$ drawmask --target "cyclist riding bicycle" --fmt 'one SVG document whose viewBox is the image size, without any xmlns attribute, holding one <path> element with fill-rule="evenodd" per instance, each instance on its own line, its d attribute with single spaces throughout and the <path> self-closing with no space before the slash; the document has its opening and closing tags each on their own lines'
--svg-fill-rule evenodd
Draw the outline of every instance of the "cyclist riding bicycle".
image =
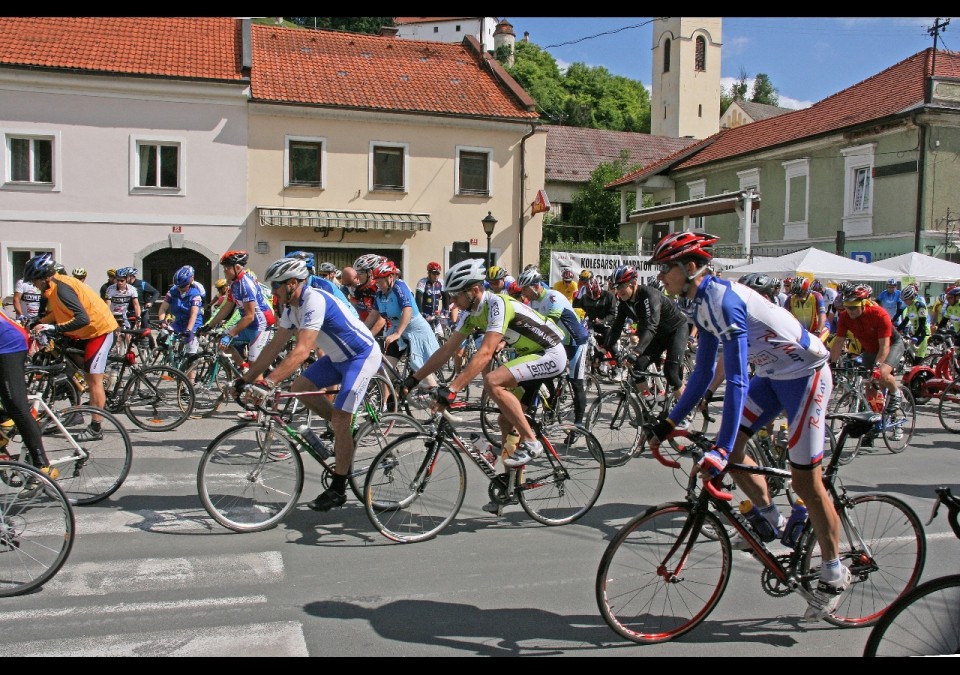
<svg viewBox="0 0 960 675">
<path fill-rule="evenodd" d="M 541 380 L 557 376 L 567 368 L 562 332 L 558 326 L 528 306 L 503 294 L 495 294 L 483 288 L 486 272 L 483 259 L 469 259 L 452 266 L 446 274 L 445 287 L 461 313 L 451 336 L 427 362 L 404 382 L 403 390 L 411 390 L 427 375 L 434 372 L 452 356 L 464 338 L 478 328 L 485 334 L 477 352 L 450 383 L 437 389 L 438 404 L 447 406 L 454 401 L 458 392 L 477 376 L 488 365 L 501 341 L 516 350 L 516 358 L 483 375 L 484 390 L 501 413 L 502 441 L 513 428 L 520 435 L 520 441 L 514 454 L 504 459 L 506 467 L 518 467 L 541 455 L 544 450 L 526 419 L 521 401 L 512 392 L 519 384 L 530 382 L 530 396 L 535 395 Z"/>
<path fill-rule="evenodd" d="M 916 350 L 914 354 L 914 365 L 921 363 L 926 355 L 931 332 L 926 303 L 923 297 L 919 293 L 916 285 L 911 284 L 901 290 L 901 300 L 905 303 L 901 321 L 897 328 L 903 334 L 909 334 L 910 338 L 916 345 Z"/>
<path fill-rule="evenodd" d="M 705 481 L 717 477 L 729 461 L 752 464 L 743 449 L 752 435 L 785 411 L 791 432 L 788 444 L 793 489 L 804 501 L 822 553 L 821 577 L 804 615 L 806 619 L 821 619 L 835 609 L 852 583 L 850 571 L 839 560 L 839 519 L 821 479 L 826 410 L 833 383 L 826 347 L 797 322 L 789 311 L 772 303 L 747 286 L 712 275 L 712 247 L 719 237 L 705 233 L 687 231 L 670 234 L 659 241 L 650 262 L 660 264 L 659 276 L 669 294 L 678 296 L 678 304 L 699 329 L 696 363 L 683 394 L 664 421 L 644 427 L 654 442 L 662 441 L 702 398 L 713 376 L 719 346 L 722 341 L 726 383 L 721 423 L 714 447 L 699 463 Z M 771 500 L 762 476 L 732 473 L 732 477 L 777 531 L 786 523 Z M 756 374 L 748 380 L 748 361 L 754 364 Z"/>
<path fill-rule="evenodd" d="M 427 266 L 427 276 L 420 279 L 416 284 L 415 293 L 416 307 L 423 316 L 429 320 L 435 320 L 441 316 L 449 301 L 444 290 L 441 274 L 442 268 L 438 262 L 430 262 Z"/>
<path fill-rule="evenodd" d="M 799 276 L 794 279 L 789 302 L 789 308 L 791 312 L 804 327 L 812 334 L 816 335 L 825 341 L 830 333 L 826 318 L 826 306 L 822 295 L 811 288 L 811 283 L 809 279 Z"/>
<path fill-rule="evenodd" d="M 174 317 L 171 327 L 175 335 L 181 336 L 185 340 L 185 354 L 196 354 L 199 348 L 199 343 L 196 337 L 197 330 L 203 325 L 203 296 L 199 289 L 194 285 L 195 269 L 189 265 L 185 265 L 177 270 L 173 278 L 173 284 L 163 298 L 159 308 L 159 318 L 164 322 L 168 313 Z"/>
</svg>

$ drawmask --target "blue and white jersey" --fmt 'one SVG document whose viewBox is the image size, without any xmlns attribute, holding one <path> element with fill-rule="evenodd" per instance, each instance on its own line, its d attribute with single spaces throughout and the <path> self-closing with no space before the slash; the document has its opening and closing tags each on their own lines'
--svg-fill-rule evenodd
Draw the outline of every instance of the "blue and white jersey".
<svg viewBox="0 0 960 675">
<path fill-rule="evenodd" d="M 278 323 L 279 327 L 296 330 L 303 328 L 318 331 L 316 346 L 335 363 L 344 362 L 378 348 L 374 338 L 369 329 L 334 296 L 321 289 L 304 286 L 298 302 L 284 307 Z"/>
<path fill-rule="evenodd" d="M 375 307 L 380 314 L 394 325 L 390 327 L 395 330 L 395 324 L 400 320 L 404 307 L 411 307 L 414 319 L 421 315 L 408 286 L 402 279 L 396 279 L 392 287 L 385 294 L 377 290 L 375 297 Z M 386 333 L 390 334 L 391 330 Z"/>
<path fill-rule="evenodd" d="M 754 290 L 742 284 L 708 275 L 701 283 L 693 300 L 685 310 L 698 328 L 698 345 L 695 366 L 683 395 L 669 415 L 671 420 L 681 420 L 694 408 L 713 377 L 719 348 L 722 344 L 727 385 L 721 427 L 715 443 L 720 447 L 732 449 L 746 399 L 749 374 L 748 363 L 753 364 L 756 376 L 777 380 L 791 380 L 811 376 L 829 359 L 829 351 L 818 337 L 812 335 L 797 321 L 789 310 L 773 304 Z"/>
<path fill-rule="evenodd" d="M 540 297 L 529 302 L 530 307 L 545 316 L 551 319 L 562 328 L 564 335 L 563 345 L 579 346 L 588 342 L 589 334 L 585 326 L 579 320 L 571 303 L 560 291 L 544 288 Z"/>
<path fill-rule="evenodd" d="M 228 300 L 234 303 L 237 308 L 242 310 L 243 305 L 249 301 L 254 301 L 255 307 L 255 324 L 260 326 L 261 330 L 272 324 L 273 312 L 265 297 L 260 285 L 251 274 L 244 271 L 229 285 Z"/>
<path fill-rule="evenodd" d="M 340 287 L 327 279 L 316 275 L 311 275 L 308 279 L 308 286 L 326 291 L 348 306 L 352 313 L 359 318 L 359 313 L 343 292 Z"/>
<path fill-rule="evenodd" d="M 203 323 L 203 296 L 198 288 L 192 285 L 183 294 L 177 286 L 173 285 L 166 294 L 163 300 L 168 304 L 168 312 L 174 316 L 173 328 L 176 333 L 195 332 Z M 193 326 L 187 325 L 192 307 L 197 307 L 198 311 Z"/>
</svg>

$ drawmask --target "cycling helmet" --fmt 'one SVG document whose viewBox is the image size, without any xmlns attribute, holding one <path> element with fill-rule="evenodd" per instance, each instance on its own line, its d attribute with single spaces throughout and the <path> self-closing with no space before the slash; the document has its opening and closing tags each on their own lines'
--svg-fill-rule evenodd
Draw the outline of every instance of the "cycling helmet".
<svg viewBox="0 0 960 675">
<path fill-rule="evenodd" d="M 372 270 L 372 275 L 375 281 L 376 280 L 384 279 L 394 275 L 398 275 L 399 271 L 394 262 L 390 260 L 386 260 L 379 265 L 379 266 Z"/>
<path fill-rule="evenodd" d="M 568 268 L 563 268 L 561 275 L 562 280 L 566 281 L 570 281 L 574 279 L 574 273 L 572 269 Z"/>
<path fill-rule="evenodd" d="M 444 288 L 447 292 L 456 293 L 484 281 L 486 277 L 486 271 L 483 259 L 467 259 L 453 266 L 447 271 L 444 281 Z"/>
<path fill-rule="evenodd" d="M 817 292 L 822 294 L 824 289 L 822 282 L 818 279 L 815 279 L 810 286 L 811 291 Z"/>
<path fill-rule="evenodd" d="M 592 279 L 593 275 L 591 271 L 583 268 L 579 275 L 579 279 L 584 282 L 588 281 Z"/>
<path fill-rule="evenodd" d="M 129 269 L 131 268 L 126 267 L 122 267 L 117 269 L 116 275 L 118 279 L 122 279 L 125 281 L 130 274 Z"/>
<path fill-rule="evenodd" d="M 915 286 L 911 284 L 902 289 L 901 294 L 901 298 L 905 303 L 916 298 L 918 294 L 918 290 Z"/>
<path fill-rule="evenodd" d="M 506 270 L 496 265 L 493 265 L 487 269 L 487 280 L 492 281 L 505 279 L 507 275 Z"/>
<path fill-rule="evenodd" d="M 329 262 L 322 262 L 317 270 L 319 274 L 334 274 L 338 271 L 335 265 Z"/>
<path fill-rule="evenodd" d="M 73 269 L 72 274 L 76 279 L 82 279 L 86 278 L 87 274 L 86 269 L 82 267 L 78 267 Z"/>
<path fill-rule="evenodd" d="M 136 277 L 139 273 L 138 268 L 132 266 L 127 268 L 127 275 Z"/>
<path fill-rule="evenodd" d="M 773 301 L 776 295 L 776 280 L 762 273 L 749 273 L 740 277 L 739 282 L 749 287 Z"/>
<path fill-rule="evenodd" d="M 810 280 L 803 277 L 798 276 L 793 280 L 792 289 L 792 293 L 795 294 L 801 295 L 807 292 L 810 288 Z"/>
<path fill-rule="evenodd" d="M 776 278 L 773 281 L 773 285 L 774 291 L 778 294 L 780 293 L 783 287 L 783 280 Z"/>
<path fill-rule="evenodd" d="M 173 277 L 173 282 L 178 288 L 182 288 L 188 285 L 194 277 L 195 271 L 193 267 L 189 265 L 185 265 L 177 270 Z"/>
<path fill-rule="evenodd" d="M 592 278 L 588 284 L 587 288 L 589 294 L 592 299 L 596 300 L 600 298 L 602 293 L 602 289 L 600 283 L 597 278 Z"/>
<path fill-rule="evenodd" d="M 354 263 L 354 267 L 357 271 L 366 273 L 378 266 L 384 261 L 383 257 L 376 254 L 366 254 L 359 257 Z"/>
<path fill-rule="evenodd" d="M 306 262 L 298 258 L 286 257 L 272 263 L 267 269 L 264 276 L 264 283 L 269 284 L 286 281 L 290 279 L 304 280 L 310 275 Z"/>
<path fill-rule="evenodd" d="M 844 295 L 844 304 L 859 304 L 869 299 L 869 298 L 872 293 L 872 288 L 865 284 L 859 284 L 847 289 Z"/>
<path fill-rule="evenodd" d="M 227 280 L 224 278 L 218 278 L 215 283 L 215 288 L 219 289 L 223 288 L 227 286 Z"/>
<path fill-rule="evenodd" d="M 53 275 L 56 271 L 56 262 L 51 253 L 42 253 L 32 258 L 26 263 L 22 279 L 25 281 L 32 281 L 40 279 L 44 279 Z"/>
<path fill-rule="evenodd" d="M 65 266 L 61 263 L 57 262 L 56 264 L 55 262 L 55 272 L 58 274 L 66 274 L 66 270 Z"/>
<path fill-rule="evenodd" d="M 898 281 L 894 278 L 889 278 L 886 283 L 887 286 L 896 286 Z"/>
<path fill-rule="evenodd" d="M 949 297 L 955 297 L 960 296 L 960 286 L 954 286 L 946 291 L 946 295 Z"/>
<path fill-rule="evenodd" d="M 508 295 L 515 298 L 522 298 L 522 289 L 516 281 L 511 282 L 510 286 L 507 290 Z"/>
<path fill-rule="evenodd" d="M 621 284 L 636 281 L 639 276 L 638 272 L 635 266 L 631 265 L 621 265 L 615 269 L 610 278 L 610 284 L 613 286 L 617 286 Z"/>
<path fill-rule="evenodd" d="M 710 234 L 687 231 L 668 234 L 659 241 L 649 262 L 654 263 L 662 263 L 678 261 L 688 257 L 696 258 L 703 262 L 709 262 L 713 257 L 711 246 L 718 241 L 719 237 Z"/>
<path fill-rule="evenodd" d="M 793 285 L 794 279 L 793 277 L 786 277 L 783 281 L 783 287 L 787 292 L 791 291 Z"/>
<path fill-rule="evenodd" d="M 289 258 L 295 258 L 304 261 L 309 269 L 313 270 L 315 262 L 315 258 L 313 254 L 305 251 L 294 251 L 289 253 L 284 257 Z"/>
<path fill-rule="evenodd" d="M 435 272 L 439 273 L 442 269 L 440 263 L 436 262 L 429 262 L 426 269 L 428 273 Z"/>
<path fill-rule="evenodd" d="M 108 269 L 106 273 L 107 273 L 108 277 L 115 277 L 117 273 L 116 269 L 110 268 L 112 269 Z"/>
<path fill-rule="evenodd" d="M 543 279 L 538 269 L 536 268 L 531 268 L 521 273 L 517 281 L 518 285 L 522 288 L 542 283 Z"/>
<path fill-rule="evenodd" d="M 232 250 L 225 253 L 220 260 L 220 265 L 225 266 L 236 266 L 234 265 L 246 266 L 249 258 L 247 251 L 237 250 Z"/>
</svg>

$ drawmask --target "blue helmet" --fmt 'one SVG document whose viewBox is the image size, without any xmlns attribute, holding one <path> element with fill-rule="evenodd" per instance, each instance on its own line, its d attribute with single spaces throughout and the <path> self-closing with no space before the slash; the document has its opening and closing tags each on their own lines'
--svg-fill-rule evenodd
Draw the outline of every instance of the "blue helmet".
<svg viewBox="0 0 960 675">
<path fill-rule="evenodd" d="M 288 258 L 295 258 L 304 261 L 308 269 L 312 271 L 315 265 L 315 256 L 311 253 L 304 251 L 298 251 L 289 252 L 285 257 Z"/>
<path fill-rule="evenodd" d="M 125 280 L 131 274 L 130 269 L 132 268 L 126 267 L 121 267 L 116 270 L 116 274 L 117 278 L 121 278 Z"/>
<path fill-rule="evenodd" d="M 174 283 L 179 289 L 189 284 L 195 275 L 195 271 L 193 267 L 189 265 L 186 265 L 177 270 L 178 271 L 174 274 L 173 281 Z"/>
<path fill-rule="evenodd" d="M 51 253 L 42 253 L 30 259 L 25 266 L 22 280 L 31 282 L 38 279 L 43 279 L 53 275 L 56 271 L 57 264 Z"/>
</svg>

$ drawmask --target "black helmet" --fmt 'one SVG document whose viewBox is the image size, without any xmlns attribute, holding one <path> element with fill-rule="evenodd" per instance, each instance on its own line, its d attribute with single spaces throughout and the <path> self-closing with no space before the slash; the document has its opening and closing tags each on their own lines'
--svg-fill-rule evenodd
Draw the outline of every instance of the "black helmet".
<svg viewBox="0 0 960 675">
<path fill-rule="evenodd" d="M 772 301 L 775 301 L 777 293 L 776 288 L 777 280 L 762 273 L 749 273 L 740 277 L 739 282 L 751 288 Z"/>
<path fill-rule="evenodd" d="M 247 251 L 237 250 L 233 250 L 226 252 L 221 258 L 219 263 L 223 266 L 233 266 L 235 265 L 246 266 L 249 257 Z"/>
<path fill-rule="evenodd" d="M 43 279 L 51 276 L 56 272 L 57 264 L 51 253 L 42 253 L 30 259 L 25 266 L 22 280 L 31 282 L 39 279 Z"/>
</svg>

